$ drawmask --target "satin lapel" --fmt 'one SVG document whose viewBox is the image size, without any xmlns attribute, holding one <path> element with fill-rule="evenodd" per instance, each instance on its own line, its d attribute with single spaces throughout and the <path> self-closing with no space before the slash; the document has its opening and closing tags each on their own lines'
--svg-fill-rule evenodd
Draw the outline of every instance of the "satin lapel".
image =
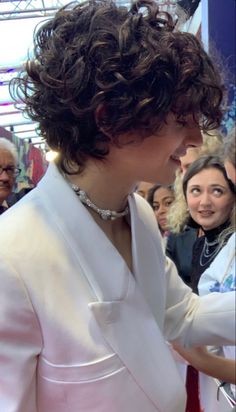
<svg viewBox="0 0 236 412">
<path fill-rule="evenodd" d="M 42 192 L 40 196 L 42 197 L 45 204 L 51 212 L 52 219 L 56 220 L 56 223 L 63 233 L 66 240 L 70 245 L 72 250 L 78 261 L 81 273 L 81 269 L 97 299 L 102 301 L 121 300 L 126 295 L 129 280 L 129 276 L 132 276 L 125 262 L 104 233 L 95 222 L 88 211 L 80 202 L 65 180 L 61 176 L 54 164 L 50 164 L 47 173 L 38 186 L 38 190 Z"/>
<path fill-rule="evenodd" d="M 84 206 L 80 204 L 76 196 L 61 176 L 56 167 L 52 164 L 39 184 L 37 189 L 41 198 L 51 215 L 51 219 L 57 224 L 78 260 L 79 269 L 87 280 L 93 292 L 95 301 L 89 304 L 91 309 L 104 337 L 112 348 L 120 357 L 138 384 L 160 412 L 184 412 L 184 388 L 171 355 L 163 339 L 159 328 L 156 319 L 162 324 L 164 283 L 162 277 L 156 275 L 158 269 L 152 260 L 158 262 L 153 256 L 155 249 L 155 242 L 149 234 L 148 230 L 144 222 L 143 215 L 146 209 L 146 204 L 141 206 L 145 210 L 139 211 L 134 198 L 130 200 L 132 234 L 133 242 L 134 266 L 135 278 L 133 277 L 124 261 L 102 231 L 95 223 L 91 216 Z M 150 307 L 145 303 L 151 301 Z M 157 315 L 160 309 L 161 315 Z M 169 394 L 165 395 L 168 389 Z"/>
<path fill-rule="evenodd" d="M 153 316 L 140 293 L 136 282 L 130 277 L 129 293 L 123 301 L 109 302 L 94 302 L 89 305 L 102 332 L 106 340 L 126 366 L 137 383 L 159 411 L 162 412 L 183 412 L 185 407 L 185 392 L 184 385 L 177 370 L 169 349 L 164 341 L 159 328 Z"/>
</svg>

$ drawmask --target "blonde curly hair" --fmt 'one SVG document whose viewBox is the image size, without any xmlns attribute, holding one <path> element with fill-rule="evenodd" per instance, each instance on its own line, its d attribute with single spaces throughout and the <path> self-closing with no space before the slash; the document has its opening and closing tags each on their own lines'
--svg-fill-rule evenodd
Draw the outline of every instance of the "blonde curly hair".
<svg viewBox="0 0 236 412">
<path fill-rule="evenodd" d="M 176 171 L 176 176 L 174 184 L 175 199 L 170 208 L 167 216 L 168 222 L 171 232 L 176 233 L 180 233 L 184 228 L 190 216 L 188 210 L 187 205 L 183 191 L 182 182 L 182 174 L 180 170 Z M 222 149 L 223 138 L 222 134 L 218 131 L 211 131 L 213 132 L 204 133 L 202 132 L 203 143 L 200 147 L 190 148 L 196 152 L 196 159 L 202 156 L 207 155 L 218 154 Z"/>
</svg>

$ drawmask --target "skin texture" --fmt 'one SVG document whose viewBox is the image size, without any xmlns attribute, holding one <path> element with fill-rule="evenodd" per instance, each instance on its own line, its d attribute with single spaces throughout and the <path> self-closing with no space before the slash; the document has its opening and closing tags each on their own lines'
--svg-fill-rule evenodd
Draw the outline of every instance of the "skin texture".
<svg viewBox="0 0 236 412">
<path fill-rule="evenodd" d="M 206 230 L 210 230 L 218 226 L 219 226 L 227 220 L 231 213 L 234 201 L 234 197 L 221 171 L 215 168 L 207 168 L 198 173 L 189 180 L 187 187 L 187 202 L 190 214 L 195 221 Z"/>
<path fill-rule="evenodd" d="M 153 198 L 153 209 L 159 226 L 162 233 L 163 233 L 168 230 L 168 226 L 167 215 L 170 206 L 174 200 L 174 198 L 173 191 L 170 189 L 165 187 L 161 187 L 155 191 Z"/>
<path fill-rule="evenodd" d="M 146 199 L 147 199 L 148 192 L 151 188 L 153 185 L 152 183 L 144 182 L 140 182 L 137 188 L 136 192 L 141 196 Z"/>
<path fill-rule="evenodd" d="M 165 184 L 163 185 L 172 183 L 175 177 L 175 173 L 180 164 L 180 156 L 184 154 L 189 146 L 197 146 L 202 143 L 202 139 L 199 127 L 189 117 L 189 122 L 185 126 L 179 125 L 174 115 L 170 114 L 167 117 L 166 124 L 155 134 L 151 135 L 142 141 L 137 141 L 137 132 L 126 133 L 120 136 L 120 141 L 125 144 L 120 148 L 113 146 L 110 147 L 110 152 L 104 167 L 112 169 L 110 173 L 118 171 L 119 176 L 122 170 L 123 176 L 122 187 L 126 180 L 127 186 L 126 196 L 130 191 L 130 187 L 141 181 Z"/>
<path fill-rule="evenodd" d="M 127 206 L 127 196 L 133 192 L 138 183 L 142 181 L 149 182 L 158 182 L 165 185 L 173 182 L 176 170 L 180 165 L 179 157 L 186 152 L 187 147 L 200 145 L 202 141 L 201 133 L 199 127 L 189 119 L 189 122 L 183 126 L 179 124 L 175 116 L 170 114 L 161 130 L 156 134 L 152 135 L 141 141 L 137 138 L 138 134 L 135 132 L 131 132 L 120 135 L 120 141 L 125 144 L 120 147 L 112 145 L 106 159 L 102 162 L 95 159 L 89 159 L 86 163 L 83 172 L 72 177 L 68 175 L 68 179 L 83 189 L 92 201 L 99 207 L 117 211 L 122 210 Z M 89 209 L 95 220 L 126 261 L 127 265 L 131 268 L 132 264 L 132 257 L 130 237 L 130 229 L 123 218 L 112 221 L 102 221 L 96 213 Z M 124 236 L 127 241 L 124 241 Z"/>
<path fill-rule="evenodd" d="M 15 178 L 10 176 L 5 172 L 7 171 L 3 171 L 0 175 L 0 205 L 4 202 L 11 193 L 14 185 L 15 179 Z M 5 167 L 10 166 L 15 167 L 15 162 L 14 158 L 10 152 L 4 149 L 0 149 L 0 165 L 1 167 Z"/>
<path fill-rule="evenodd" d="M 223 381 L 231 383 L 236 385 L 236 364 L 234 360 L 224 358 L 210 353 L 205 347 L 201 347 L 186 349 L 176 343 L 172 345 L 176 351 L 183 357 L 193 366 L 200 371 L 208 375 Z"/>
<path fill-rule="evenodd" d="M 193 148 L 188 148 L 185 156 L 183 156 L 180 158 L 181 164 L 181 173 L 183 177 L 185 173 L 188 168 L 199 156 L 200 148 L 196 148 L 197 147 Z"/>
<path fill-rule="evenodd" d="M 225 166 L 226 172 L 229 179 L 236 185 L 236 170 L 234 166 L 230 161 L 230 160 L 226 159 L 224 164 Z"/>
</svg>

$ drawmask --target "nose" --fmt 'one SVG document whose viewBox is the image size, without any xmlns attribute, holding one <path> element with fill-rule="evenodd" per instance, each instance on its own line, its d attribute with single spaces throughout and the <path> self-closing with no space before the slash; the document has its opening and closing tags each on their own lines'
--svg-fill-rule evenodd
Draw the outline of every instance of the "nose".
<svg viewBox="0 0 236 412">
<path fill-rule="evenodd" d="M 5 170 L 4 169 L 0 175 L 0 180 L 3 181 L 8 181 L 10 179 L 9 176 Z"/>
<path fill-rule="evenodd" d="M 165 214 L 167 209 L 164 205 L 160 205 L 157 215 L 158 214 L 159 216 Z"/>
<path fill-rule="evenodd" d="M 206 191 L 202 193 L 200 197 L 200 205 L 204 207 L 206 207 L 210 205 L 211 205 L 211 201 L 209 193 Z"/>
</svg>

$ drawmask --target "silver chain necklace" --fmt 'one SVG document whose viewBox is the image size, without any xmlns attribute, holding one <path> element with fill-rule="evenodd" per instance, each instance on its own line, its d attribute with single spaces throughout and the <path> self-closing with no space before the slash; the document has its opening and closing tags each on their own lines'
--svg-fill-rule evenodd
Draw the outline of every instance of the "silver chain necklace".
<svg viewBox="0 0 236 412">
<path fill-rule="evenodd" d="M 72 188 L 82 203 L 93 210 L 104 220 L 115 220 L 122 217 L 126 216 L 129 212 L 129 207 L 127 206 L 124 210 L 120 212 L 114 211 L 107 209 L 102 209 L 95 205 L 89 198 L 85 191 L 81 190 L 78 186 L 74 184 L 70 184 Z"/>
<path fill-rule="evenodd" d="M 202 267 L 209 263 L 209 261 L 212 261 L 213 259 L 217 254 L 220 248 L 220 246 L 216 247 L 211 253 L 210 251 L 210 247 L 213 246 L 217 245 L 219 243 L 218 240 L 212 241 L 213 242 L 208 242 L 207 238 L 205 236 L 204 243 L 200 257 L 200 266 Z M 204 263 L 204 259 L 205 257 L 205 261 Z"/>
</svg>

